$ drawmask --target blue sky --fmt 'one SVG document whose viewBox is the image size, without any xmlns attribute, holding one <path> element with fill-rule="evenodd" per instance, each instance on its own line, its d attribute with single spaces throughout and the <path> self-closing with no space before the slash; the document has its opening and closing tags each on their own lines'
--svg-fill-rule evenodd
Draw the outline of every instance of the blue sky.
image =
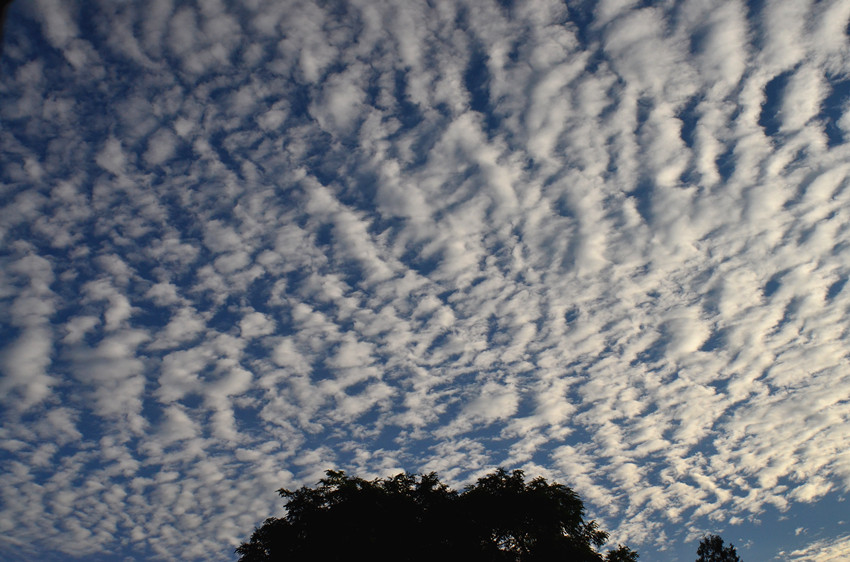
<svg viewBox="0 0 850 562">
<path fill-rule="evenodd" d="M 745 559 L 825 562 L 850 558 L 845 498 L 850 487 L 850 226 L 850 3 L 842 1 L 521 2 L 353 0 L 349 2 L 18 0 L 9 7 L 0 75 L 0 557 L 12 560 L 236 559 L 233 550 L 267 516 L 283 514 L 275 489 L 313 484 L 330 467 L 370 478 L 404 471 L 437 473 L 458 488 L 500 465 L 573 486 L 611 538 L 639 550 L 642 560 L 692 561 L 700 535 L 719 532 Z"/>
</svg>

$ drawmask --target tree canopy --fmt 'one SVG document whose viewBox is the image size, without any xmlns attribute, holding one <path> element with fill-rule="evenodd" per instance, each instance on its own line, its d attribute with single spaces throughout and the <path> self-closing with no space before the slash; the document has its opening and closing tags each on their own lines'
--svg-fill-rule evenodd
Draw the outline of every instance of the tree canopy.
<svg viewBox="0 0 850 562">
<path fill-rule="evenodd" d="M 722 538 L 717 535 L 710 534 L 702 538 L 697 551 L 698 557 L 696 562 L 742 562 L 737 554 L 734 546 L 730 544 L 726 547 Z"/>
<path fill-rule="evenodd" d="M 623 545 L 602 555 L 598 550 L 607 540 L 609 534 L 599 529 L 595 521 L 586 521 L 583 502 L 571 488 L 539 478 L 526 482 L 522 471 L 497 469 L 459 493 L 441 482 L 435 473 L 424 475 L 401 474 L 371 481 L 349 476 L 341 471 L 328 471 L 315 488 L 303 487 L 295 491 L 280 489 L 279 493 L 285 500 L 286 514 L 280 518 L 269 518 L 237 550 L 241 562 L 318 560 L 333 561 L 365 556 L 371 560 L 416 561 L 447 559 L 463 559 L 499 562 L 507 561 L 635 562 L 639 556 Z"/>
</svg>

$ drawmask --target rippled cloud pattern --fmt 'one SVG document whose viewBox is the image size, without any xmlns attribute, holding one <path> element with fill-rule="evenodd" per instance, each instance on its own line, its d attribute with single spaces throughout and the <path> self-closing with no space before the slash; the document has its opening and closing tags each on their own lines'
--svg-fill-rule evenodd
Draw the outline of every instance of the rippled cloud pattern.
<svg viewBox="0 0 850 562">
<path fill-rule="evenodd" d="M 721 532 L 746 559 L 820 561 L 847 559 L 850 541 L 840 505 L 850 488 L 850 41 L 850 3 L 842 0 L 521 2 L 487 0 L 433 1 L 18 0 L 8 10 L 0 76 L 0 557 L 11 560 L 236 559 L 233 550 L 266 517 L 283 513 L 275 489 L 313 484 L 330 467 L 369 477 L 430 470 L 459 487 L 499 465 L 567 483 L 585 499 L 591 516 L 648 560 L 690 560 L 703 532 Z"/>
</svg>

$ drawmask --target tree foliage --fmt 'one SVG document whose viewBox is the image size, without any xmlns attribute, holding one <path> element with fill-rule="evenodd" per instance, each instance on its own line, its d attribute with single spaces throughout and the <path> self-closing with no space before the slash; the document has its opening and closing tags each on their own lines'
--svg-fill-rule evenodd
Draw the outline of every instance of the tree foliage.
<svg viewBox="0 0 850 562">
<path fill-rule="evenodd" d="M 729 544 L 728 546 L 724 545 L 723 539 L 717 535 L 710 534 L 702 538 L 698 547 L 697 553 L 698 557 L 696 562 L 742 562 L 738 556 L 733 545 Z"/>
<path fill-rule="evenodd" d="M 347 475 L 341 471 L 328 471 L 315 488 L 303 487 L 295 491 L 282 489 L 278 492 L 286 501 L 284 518 L 268 518 L 237 551 L 241 562 L 321 560 L 325 561 L 346 560 L 365 557 L 372 560 L 414 561 L 460 559 L 500 562 L 507 561 L 635 562 L 638 554 L 625 546 L 609 551 L 605 557 L 598 551 L 609 536 L 592 521 L 585 521 L 583 502 L 570 487 L 537 478 L 526 483 L 523 472 L 498 469 L 459 493 L 442 483 L 435 473 L 419 476 L 407 474 L 369 481 Z"/>
</svg>

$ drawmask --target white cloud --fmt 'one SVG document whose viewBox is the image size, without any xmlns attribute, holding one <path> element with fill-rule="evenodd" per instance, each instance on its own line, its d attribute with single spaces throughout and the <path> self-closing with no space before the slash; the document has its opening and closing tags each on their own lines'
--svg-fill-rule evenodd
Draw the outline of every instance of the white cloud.
<svg viewBox="0 0 850 562">
<path fill-rule="evenodd" d="M 739 2 L 725 2 L 717 6 L 697 1 L 687 3 L 687 12 L 689 17 L 688 25 L 698 30 L 693 39 L 698 41 L 696 46 L 699 75 L 708 88 L 706 93 L 710 96 L 720 98 L 727 95 L 740 81 L 746 69 L 751 50 L 748 44 L 748 27 L 744 5 Z"/>
<path fill-rule="evenodd" d="M 94 413 L 110 420 L 126 421 L 129 430 L 135 433 L 141 433 L 147 425 L 147 421 L 142 417 L 142 401 L 145 388 L 144 361 L 136 356 L 136 349 L 150 338 L 148 334 L 140 330 L 120 330 L 105 338 L 94 348 L 80 345 L 71 351 L 72 371 L 82 387 L 87 390 L 92 401 L 91 405 Z"/>
<path fill-rule="evenodd" d="M 364 68 L 353 67 L 343 72 L 332 76 L 323 83 L 321 95 L 316 103 L 311 106 L 310 112 L 322 128 L 333 134 L 349 134 L 364 110 L 365 93 L 359 83 L 363 78 Z"/>
<path fill-rule="evenodd" d="M 103 313 L 104 324 L 107 330 L 115 330 L 122 326 L 131 316 L 133 312 L 133 308 L 128 298 L 114 287 L 108 279 L 103 278 L 88 283 L 84 286 L 83 291 L 86 302 L 99 302 L 106 301 L 108 305 Z"/>
<path fill-rule="evenodd" d="M 174 135 L 167 128 L 161 128 L 148 139 L 147 149 L 143 155 L 144 160 L 150 165 L 154 166 L 162 164 L 172 158 L 174 155 L 177 144 L 177 140 Z"/>
<path fill-rule="evenodd" d="M 847 2 L 677 3 L 602 2 L 588 10 L 549 0 L 507 7 L 485 0 L 458 3 L 352 2 L 335 10 L 310 2 L 158 2 L 105 5 L 38 1 L 24 9 L 39 25 L 8 27 L 0 159 L 2 262 L 0 278 L 1 389 L 9 414 L 0 435 L 6 461 L 0 485 L 24 500 L 0 509 L 0 529 L 15 529 L 16 544 L 0 541 L 0 552 L 47 548 L 82 557 L 105 552 L 199 559 L 231 549 L 279 505 L 268 489 L 314 483 L 331 466 L 377 476 L 397 469 L 432 470 L 459 486 L 501 464 L 571 484 L 616 536 L 648 552 L 716 523 L 739 524 L 743 533 L 770 505 L 784 510 L 832 499 L 849 487 L 846 362 L 848 306 L 847 146 L 825 141 L 824 105 L 848 70 Z M 785 548 L 801 561 L 841 549 L 842 538 Z M 837 127 L 849 130 L 846 101 L 836 101 Z M 779 93 L 764 89 L 784 71 L 789 79 Z M 38 52 L 36 39 L 60 51 L 65 60 Z"/>
<path fill-rule="evenodd" d="M 811 3 L 807 1 L 794 2 L 785 0 L 773 0 L 765 3 L 761 11 L 760 28 L 763 44 L 759 57 L 770 67 L 781 71 L 792 67 L 805 56 L 805 50 L 804 29 Z"/>
<path fill-rule="evenodd" d="M 62 2 L 58 0 L 37 0 L 35 3 L 35 8 L 39 17 L 42 21 L 44 28 L 44 34 L 53 47 L 61 50 L 66 47 L 71 40 L 78 36 L 79 32 L 74 16 L 71 12 L 73 7 L 72 3 Z"/>
<path fill-rule="evenodd" d="M 185 307 L 177 310 L 168 323 L 157 336 L 155 341 L 150 344 L 151 349 L 165 349 L 178 347 L 197 338 L 199 334 L 205 330 L 206 326 L 204 319 L 197 314 L 192 308 Z"/>
<path fill-rule="evenodd" d="M 795 71 L 789 80 L 784 93 L 781 110 L 782 130 L 794 130 L 802 128 L 807 122 L 818 114 L 821 104 L 828 93 L 827 88 L 820 70 L 808 65 L 804 65 Z"/>
<path fill-rule="evenodd" d="M 273 130 L 278 128 L 285 120 L 287 116 L 287 111 L 280 109 L 270 109 L 257 117 L 257 122 L 262 129 L 267 130 Z"/>
<path fill-rule="evenodd" d="M 126 162 L 126 156 L 123 151 L 120 140 L 113 138 L 109 138 L 104 144 L 102 151 L 97 155 L 96 160 L 97 164 L 106 170 L 116 175 L 122 175 Z"/>
<path fill-rule="evenodd" d="M 56 378 L 48 374 L 47 369 L 51 362 L 52 348 L 52 338 L 49 330 L 42 327 L 27 328 L 15 341 L 5 347 L 0 355 L 0 363 L 4 375 L 0 383 L 0 392 L 4 397 L 3 401 L 10 410 L 24 410 L 46 399 L 50 393 L 52 387 L 56 382 Z"/>
<path fill-rule="evenodd" d="M 446 434 L 458 433 L 469 429 L 476 423 L 490 424 L 496 421 L 511 418 L 516 411 L 519 403 L 519 397 L 515 389 L 510 386 L 494 382 L 488 382 L 481 387 L 477 394 L 464 408 L 460 418 L 446 428 Z"/>
<path fill-rule="evenodd" d="M 682 53 L 687 48 L 683 38 L 671 37 L 666 34 L 667 24 L 661 9 L 651 8 L 630 11 L 612 23 L 605 31 L 604 49 L 611 57 L 616 70 L 631 85 L 640 91 L 647 90 L 650 95 L 656 95 L 663 92 L 670 101 L 680 101 L 683 97 L 693 93 L 693 81 L 695 74 L 689 63 L 684 60 Z"/>
<path fill-rule="evenodd" d="M 816 541 L 803 548 L 780 554 L 785 554 L 789 560 L 797 562 L 830 562 L 843 560 L 850 556 L 850 536 L 842 536 L 831 540 L 827 539 Z"/>
<path fill-rule="evenodd" d="M 275 322 L 262 313 L 258 312 L 252 312 L 245 315 L 240 322 L 240 329 L 242 337 L 247 338 L 272 334 L 275 329 Z"/>
<path fill-rule="evenodd" d="M 182 301 L 178 295 L 178 289 L 174 284 L 167 282 L 161 282 L 153 285 L 147 292 L 145 296 L 152 299 L 158 306 L 166 306 L 178 304 Z"/>
</svg>

